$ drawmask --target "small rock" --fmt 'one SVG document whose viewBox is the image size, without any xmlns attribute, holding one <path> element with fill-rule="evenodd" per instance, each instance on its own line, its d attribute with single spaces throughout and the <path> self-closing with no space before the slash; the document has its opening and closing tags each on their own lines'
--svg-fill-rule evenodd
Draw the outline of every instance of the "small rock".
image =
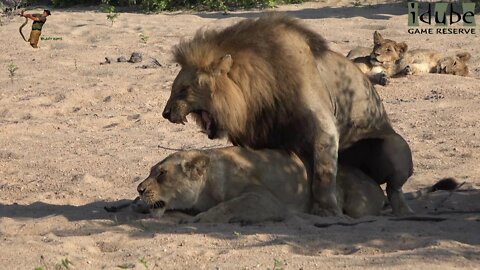
<svg viewBox="0 0 480 270">
<path fill-rule="evenodd" d="M 152 61 L 149 63 L 141 66 L 135 67 L 138 68 L 146 69 L 151 68 L 157 68 L 162 67 L 162 65 L 157 59 L 153 58 L 152 57 Z"/>
<path fill-rule="evenodd" d="M 105 61 L 99 64 L 102 64 L 100 65 L 106 64 L 110 64 L 113 60 L 113 58 L 109 57 L 105 57 Z"/>
<path fill-rule="evenodd" d="M 435 90 L 431 90 L 431 93 L 424 98 L 426 100 L 434 101 L 436 100 L 443 99 L 446 97 L 439 91 Z"/>
<path fill-rule="evenodd" d="M 133 63 L 138 63 L 142 61 L 142 54 L 138 52 L 133 52 L 131 55 L 130 60 L 129 58 L 128 62 Z"/>
<path fill-rule="evenodd" d="M 127 116 L 127 119 L 130 120 L 135 120 L 139 119 L 141 115 L 139 114 L 135 114 L 133 115 Z"/>
<path fill-rule="evenodd" d="M 127 62 L 129 61 L 125 58 L 127 57 L 121 56 L 117 58 L 117 62 Z"/>
</svg>

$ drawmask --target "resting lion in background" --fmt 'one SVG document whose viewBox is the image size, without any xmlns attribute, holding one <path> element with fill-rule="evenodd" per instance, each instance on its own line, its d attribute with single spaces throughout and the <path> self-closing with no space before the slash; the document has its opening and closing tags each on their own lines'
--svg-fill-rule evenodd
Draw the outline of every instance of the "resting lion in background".
<svg viewBox="0 0 480 270">
<path fill-rule="evenodd" d="M 466 63 L 472 56 L 467 52 L 462 52 L 452 56 L 446 56 L 438 51 L 427 49 L 417 49 L 409 51 L 399 60 L 397 69 L 405 75 L 414 75 L 430 73 L 450 74 L 452 75 L 467 76 L 470 72 Z"/>
<path fill-rule="evenodd" d="M 379 32 L 374 31 L 374 46 L 370 54 L 361 56 L 369 48 L 363 47 L 358 47 L 351 50 L 347 55 L 369 78 L 374 84 L 386 85 L 390 82 L 390 77 L 395 76 L 414 75 L 430 73 L 453 74 L 451 75 L 467 76 L 469 72 L 466 62 L 472 57 L 468 52 L 457 53 L 453 56 L 445 55 L 435 50 L 427 49 L 419 49 L 409 50 L 407 44 L 403 42 L 398 42 L 388 39 L 384 39 Z M 360 56 L 355 58 L 356 54 Z"/>
<path fill-rule="evenodd" d="M 232 222 L 249 223 L 281 220 L 295 213 L 308 213 L 311 206 L 311 184 L 307 177 L 304 165 L 296 156 L 273 150 L 262 150 L 256 151 L 238 147 L 229 147 L 202 151 L 196 150 L 175 152 L 151 168 L 150 174 L 137 188 L 141 198 L 152 210 L 157 217 L 162 216 L 165 210 L 188 210 L 199 213 L 192 220 L 196 222 Z M 347 216 L 360 217 L 367 215 L 378 215 L 384 204 L 386 197 L 376 182 L 355 168 L 340 166 L 337 176 L 337 186 L 336 195 L 339 206 Z"/>
<path fill-rule="evenodd" d="M 390 77 L 395 75 L 400 72 L 397 65 L 397 61 L 402 58 L 404 54 L 408 52 L 408 45 L 404 42 L 398 42 L 388 39 L 384 39 L 378 31 L 375 31 L 373 36 L 374 44 L 370 54 L 366 56 L 356 58 L 352 60 L 360 69 L 364 73 L 368 76 L 372 83 L 383 85 L 387 85 L 390 81 Z"/>
<path fill-rule="evenodd" d="M 369 160 L 370 152 L 341 152 L 369 138 L 376 138 L 377 149 L 384 154 L 385 162 L 389 167 L 385 171 L 369 175 L 376 170 L 377 164 L 363 162 L 361 169 L 379 184 L 387 183 L 386 191 L 394 213 L 400 215 L 412 213 L 403 196 L 402 187 L 411 174 L 413 168 L 410 148 L 404 139 L 394 131 L 379 96 L 368 79 L 351 61 L 339 54 L 330 50 L 322 37 L 301 24 L 299 20 L 284 16 L 267 16 L 257 19 L 246 19 L 234 25 L 219 31 L 214 30 L 198 31 L 193 39 L 181 41 L 174 49 L 175 59 L 182 67 L 173 83 L 171 94 L 164 108 L 163 117 L 174 123 L 185 123 L 187 115 L 191 114 L 211 140 L 226 135 L 234 145 L 260 149 L 280 149 L 297 154 L 306 165 L 308 177 L 312 180 L 313 206 L 310 212 L 320 215 L 340 215 L 342 212 L 335 193 L 338 155 L 350 155 L 349 162 Z"/>
</svg>

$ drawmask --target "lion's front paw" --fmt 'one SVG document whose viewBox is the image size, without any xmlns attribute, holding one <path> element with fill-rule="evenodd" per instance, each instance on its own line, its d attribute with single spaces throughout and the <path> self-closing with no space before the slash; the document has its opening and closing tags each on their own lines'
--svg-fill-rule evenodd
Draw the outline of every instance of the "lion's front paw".
<svg viewBox="0 0 480 270">
<path fill-rule="evenodd" d="M 198 214 L 195 216 L 190 218 L 187 223 L 214 223 L 225 222 L 223 216 L 207 211 L 208 212 L 203 212 Z"/>
<path fill-rule="evenodd" d="M 404 70 L 404 74 L 407 75 L 412 75 L 413 73 L 412 68 L 410 66 L 406 66 Z"/>
<path fill-rule="evenodd" d="M 180 219 L 178 223 L 178 224 L 182 224 L 197 223 L 198 221 L 199 220 L 195 219 L 195 217 L 184 217 Z"/>
<path fill-rule="evenodd" d="M 326 217 L 327 216 L 341 216 L 343 215 L 342 212 L 338 206 L 325 207 L 321 207 L 319 203 L 314 203 L 314 204 L 311 210 L 311 214 L 315 214 L 314 215 Z"/>
<path fill-rule="evenodd" d="M 389 84 L 390 83 L 390 79 L 388 75 L 386 73 L 382 73 L 380 76 L 379 80 L 379 84 L 383 86 L 385 86 Z"/>
</svg>

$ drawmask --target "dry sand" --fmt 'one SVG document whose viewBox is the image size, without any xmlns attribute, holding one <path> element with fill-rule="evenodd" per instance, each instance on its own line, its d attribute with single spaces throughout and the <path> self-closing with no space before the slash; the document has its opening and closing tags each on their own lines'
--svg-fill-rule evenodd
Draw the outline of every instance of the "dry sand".
<svg viewBox="0 0 480 270">
<path fill-rule="evenodd" d="M 176 225 L 174 215 L 159 221 L 130 213 L 109 214 L 104 211 L 103 206 L 136 196 L 136 186 L 148 173 L 150 166 L 175 150 L 224 146 L 227 141 L 209 141 L 192 122 L 184 126 L 171 124 L 161 117 L 161 111 L 168 97 L 173 78 L 179 69 L 171 60 L 170 49 L 182 37 L 190 37 L 199 26 L 224 27 L 246 17 L 260 16 L 259 12 L 238 12 L 225 16 L 219 13 L 150 15 L 123 13 L 112 27 L 103 13 L 79 10 L 54 11 L 44 28 L 43 37 L 61 37 L 63 40 L 43 40 L 36 51 L 21 39 L 18 29 L 24 18 L 17 18 L 0 28 L 0 260 L 0 269 L 33 269 L 38 266 L 55 270 L 66 257 L 74 264 L 70 269 L 118 269 L 118 265 L 146 269 L 139 259 L 146 262 L 149 269 L 273 269 L 275 260 L 284 269 L 372 268 L 417 269 L 480 268 L 480 262 L 480 131 L 480 40 L 479 35 L 411 35 L 407 33 L 407 19 L 405 6 L 377 4 L 367 7 L 354 7 L 347 1 L 330 1 L 335 7 L 320 3 L 309 3 L 278 8 L 299 17 L 328 40 L 332 49 L 344 53 L 358 45 L 371 45 L 373 30 L 380 30 L 384 37 L 405 41 L 413 48 L 433 48 L 450 53 L 462 50 L 472 53 L 470 77 L 430 74 L 422 76 L 393 79 L 391 85 L 377 88 L 395 127 L 410 143 L 414 156 L 415 172 L 405 187 L 406 192 L 430 185 L 442 177 L 451 176 L 467 182 L 462 188 L 470 191 L 434 194 L 411 203 L 418 213 L 445 211 L 442 222 L 394 221 L 388 216 L 376 217 L 374 222 L 348 226 L 335 225 L 319 229 L 301 218 L 279 223 L 268 223 L 245 227 L 229 224 L 204 224 Z M 99 65 L 106 57 L 129 56 L 132 51 L 142 52 L 146 63 L 153 56 L 163 65 L 157 69 L 139 69 L 140 64 L 122 63 Z M 11 61 L 18 65 L 12 84 L 6 67 Z M 145 45 L 140 41 L 140 32 L 150 37 Z"/>
</svg>

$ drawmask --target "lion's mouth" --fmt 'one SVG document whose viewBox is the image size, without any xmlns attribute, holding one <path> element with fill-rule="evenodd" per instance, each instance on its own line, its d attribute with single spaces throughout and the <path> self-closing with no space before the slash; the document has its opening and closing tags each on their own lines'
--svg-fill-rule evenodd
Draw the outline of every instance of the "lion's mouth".
<svg viewBox="0 0 480 270">
<path fill-rule="evenodd" d="M 150 205 L 151 210 L 152 209 L 161 209 L 165 207 L 166 205 L 166 203 L 162 200 L 160 200 Z"/>
<path fill-rule="evenodd" d="M 204 110 L 197 110 L 199 111 L 195 111 L 191 112 L 195 115 L 197 122 L 205 132 L 207 135 L 209 139 L 213 139 L 216 137 L 218 129 L 217 126 L 215 119 L 212 117 L 210 113 Z"/>
<path fill-rule="evenodd" d="M 371 64 L 375 66 L 379 66 L 383 64 L 384 63 L 380 61 L 373 57 L 371 57 L 370 60 Z"/>
</svg>

